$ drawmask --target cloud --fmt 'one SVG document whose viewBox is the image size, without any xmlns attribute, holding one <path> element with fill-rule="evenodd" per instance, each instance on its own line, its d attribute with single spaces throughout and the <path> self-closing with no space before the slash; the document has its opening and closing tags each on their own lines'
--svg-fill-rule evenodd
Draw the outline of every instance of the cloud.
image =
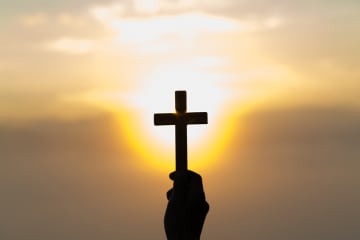
<svg viewBox="0 0 360 240">
<path fill-rule="evenodd" d="M 202 171 L 204 186 L 211 209 L 204 226 L 203 235 L 205 239 L 216 239 L 301 240 L 305 239 L 338 240 L 344 235 L 357 240 L 360 236 L 358 229 L 360 190 L 358 186 L 360 178 L 359 173 L 360 114 L 354 110 L 338 107 L 306 107 L 287 109 L 264 109 L 238 118 L 238 128 L 235 137 L 211 171 L 205 167 Z M 28 239 L 158 239 L 164 236 L 162 221 L 166 202 L 165 193 L 171 184 L 166 175 L 156 174 L 145 167 L 146 163 L 132 155 L 122 137 L 122 132 L 114 131 L 119 123 L 110 116 L 102 113 L 96 117 L 66 122 L 47 120 L 29 122 L 24 126 L 0 125 L 0 187 L 3 191 L 0 206 L 2 216 L 0 220 L 2 238 L 6 240 L 15 239 L 23 240 Z M 134 231 L 134 227 L 143 229 L 147 231 Z"/>
<path fill-rule="evenodd" d="M 88 9 L 89 14 L 98 20 L 105 23 L 110 23 L 115 20 L 121 17 L 125 14 L 126 10 L 126 6 L 120 3 L 115 3 L 117 4 L 105 5 L 97 5 L 93 6 Z"/>
<path fill-rule="evenodd" d="M 117 5 L 100 6 L 96 6 L 89 9 L 89 14 L 103 25 L 106 29 L 110 29 L 113 33 L 111 37 L 117 45 L 128 46 L 130 45 L 132 50 L 137 53 L 147 53 L 164 52 L 175 50 L 185 46 L 191 42 L 197 45 L 198 38 L 206 34 L 221 34 L 241 30 L 242 27 L 248 27 L 238 22 L 228 18 L 199 12 L 188 12 L 173 14 L 160 14 L 148 16 L 143 16 L 139 15 L 129 16 L 126 11 L 124 5 L 116 4 Z"/>
<path fill-rule="evenodd" d="M 160 5 L 160 1 L 158 0 L 134 0 L 134 4 L 136 12 L 143 13 L 155 13 L 159 11 L 161 6 Z"/>
<path fill-rule="evenodd" d="M 27 122 L 26 126 L 10 127 L 0 126 L 0 187 L 2 191 L 2 199 L 0 205 L 2 216 L 0 220 L 2 240 L 17 239 L 97 239 L 101 238 L 112 239 L 127 239 L 129 235 L 134 239 L 156 239 L 162 233 L 155 230 L 161 228 L 159 223 L 163 212 L 161 199 L 166 190 L 164 184 L 153 178 L 149 172 L 143 170 L 141 160 L 134 158 L 129 151 L 116 130 L 117 124 L 111 116 L 100 114 L 98 117 L 68 122 L 45 120 L 38 122 Z M 152 229 L 151 233 L 128 231 L 134 226 L 141 226 Z M 146 218 L 139 217 L 139 211 L 147 216 Z M 151 190 L 146 187 L 142 189 L 145 183 L 151 186 Z"/>
<path fill-rule="evenodd" d="M 158 40 L 170 38 L 170 40 L 175 38 L 186 39 L 192 39 L 204 33 L 222 33 L 236 30 L 240 27 L 238 23 L 229 19 L 216 17 L 200 13 L 191 13 L 174 16 L 170 16 L 158 17 L 150 19 L 132 19 L 124 20 L 117 25 L 117 29 L 119 33 L 119 40 L 126 43 L 135 43 L 139 44 L 146 43 L 150 44 L 155 41 Z"/>
<path fill-rule="evenodd" d="M 38 14 L 33 14 L 24 16 L 20 18 L 20 22 L 26 27 L 30 27 L 30 28 L 43 25 L 49 22 L 49 16 L 45 13 L 36 13 Z"/>
<path fill-rule="evenodd" d="M 93 40 L 83 39 L 79 39 L 68 37 L 63 37 L 56 40 L 50 42 L 46 44 L 46 49 L 53 51 L 62 52 L 62 53 L 78 55 L 85 54 L 91 52 L 95 49 L 95 43 Z"/>
<path fill-rule="evenodd" d="M 251 113 L 242 115 L 237 119 L 238 129 L 234 134 L 234 138 L 227 150 L 226 155 L 218 161 L 218 169 L 215 173 L 211 173 L 205 178 L 204 185 L 208 188 L 215 185 L 217 189 L 207 193 L 213 204 L 212 218 L 208 218 L 204 237 L 212 239 L 260 239 L 280 240 L 292 239 L 296 240 L 307 239 L 336 240 L 345 235 L 355 238 L 360 237 L 356 221 L 359 217 L 360 208 L 357 203 L 360 199 L 359 181 L 360 153 L 360 115 L 359 111 L 344 107 L 322 107 L 310 106 L 304 107 L 259 109 Z M 222 224 L 220 233 L 218 219 L 227 219 L 226 224 Z M 226 180 L 221 178 L 226 175 Z"/>
<path fill-rule="evenodd" d="M 174 12 L 168 10 L 167 3 L 154 1 L 146 2 L 138 1 L 139 6 L 150 4 L 154 8 L 146 10 L 136 6 L 133 13 L 128 7 L 123 4 L 100 5 L 89 8 L 89 14 L 103 25 L 107 29 L 111 29 L 115 36 L 117 44 L 122 45 L 131 45 L 133 50 L 139 53 L 163 53 L 182 48 L 189 45 L 199 45 L 203 42 L 214 42 L 222 38 L 228 34 L 251 33 L 258 31 L 273 29 L 281 27 L 286 24 L 285 19 L 279 16 L 273 16 L 261 18 L 257 18 L 239 19 L 213 13 L 209 13 L 203 10 L 193 10 L 197 8 L 190 8 L 184 9 L 180 7 Z"/>
<path fill-rule="evenodd" d="M 59 25 L 70 26 L 70 27 L 75 25 L 76 26 L 85 26 L 86 24 L 86 17 L 72 14 L 67 13 L 63 12 L 65 13 L 59 13 L 56 17 L 56 21 Z"/>
<path fill-rule="evenodd" d="M 95 49 L 94 32 L 102 32 L 103 36 L 116 43 L 122 45 L 132 44 L 138 52 L 152 52 L 156 51 L 165 52 L 178 47 L 184 41 L 192 41 L 205 34 L 211 34 L 216 35 L 228 33 L 251 32 L 267 29 L 277 28 L 285 24 L 284 18 L 276 16 L 272 16 L 261 19 L 237 19 L 213 13 L 208 13 L 204 10 L 194 6 L 201 5 L 191 1 L 181 1 L 174 3 L 168 1 L 146 0 L 138 0 L 132 5 L 127 2 L 119 2 L 101 5 L 91 5 L 87 7 L 87 14 L 75 14 L 64 11 L 50 15 L 45 13 L 29 15 L 20 20 L 28 27 L 43 26 L 45 30 L 50 27 L 50 22 L 57 25 L 57 30 L 51 30 L 58 35 L 62 36 L 55 40 L 47 41 L 45 48 L 52 51 L 78 55 L 88 53 Z M 88 30 L 84 31 L 83 29 L 89 29 L 90 25 L 93 30 L 92 35 Z M 97 25 L 92 21 L 95 20 L 103 25 Z"/>
<path fill-rule="evenodd" d="M 99 5 L 89 8 L 89 13 L 104 24 L 116 29 L 120 30 L 122 22 L 130 22 L 145 23 L 150 25 L 142 26 L 142 30 L 147 29 L 154 30 L 165 27 L 158 22 L 164 20 L 170 22 L 166 26 L 166 31 L 182 31 L 186 27 L 188 31 L 192 31 L 194 27 L 197 30 L 220 31 L 249 31 L 260 30 L 266 28 L 276 28 L 283 25 L 285 23 L 284 18 L 274 15 L 253 19 L 249 18 L 235 19 L 222 15 L 207 12 L 207 11 L 200 8 L 190 8 L 177 12 L 166 12 L 167 4 L 175 8 L 182 9 L 178 4 L 181 6 L 187 1 L 179 1 L 173 4 L 167 1 L 145 0 L 135 1 L 135 11 L 131 16 L 131 11 L 123 4 Z M 140 15 L 145 12 L 157 13 L 158 14 L 146 15 Z M 166 10 L 160 11 L 163 7 Z M 135 28 L 138 26 L 130 26 Z"/>
<path fill-rule="evenodd" d="M 266 19 L 265 18 L 264 25 L 264 26 L 270 29 L 276 28 L 280 27 L 284 25 L 284 19 L 277 17 L 270 17 Z"/>
</svg>

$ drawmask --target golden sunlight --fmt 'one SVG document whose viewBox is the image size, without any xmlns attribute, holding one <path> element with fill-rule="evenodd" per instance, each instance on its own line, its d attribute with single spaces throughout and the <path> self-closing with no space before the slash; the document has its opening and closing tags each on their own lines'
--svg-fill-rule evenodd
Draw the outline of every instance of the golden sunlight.
<svg viewBox="0 0 360 240">
<path fill-rule="evenodd" d="M 136 72 L 131 78 L 131 83 L 128 90 L 99 90 L 91 91 L 81 95 L 66 97 L 70 100 L 78 99 L 115 112 L 119 118 L 119 134 L 125 135 L 131 148 L 143 159 L 147 159 L 148 165 L 160 170 L 172 171 L 175 166 L 175 132 L 173 126 L 154 127 L 153 113 L 175 112 L 175 99 L 174 95 L 176 90 L 187 90 L 188 112 L 208 112 L 209 125 L 196 125 L 188 127 L 188 140 L 189 168 L 209 168 L 212 162 L 226 146 L 231 136 L 233 126 L 231 112 L 233 110 L 230 104 L 234 102 L 231 90 L 226 84 L 233 76 L 221 68 L 229 64 L 229 58 L 223 56 L 214 48 L 200 50 L 203 44 L 202 39 L 211 36 L 215 37 L 224 32 L 241 31 L 241 25 L 237 21 L 222 17 L 216 17 L 208 14 L 192 12 L 184 14 L 152 17 L 129 18 L 121 17 L 122 8 L 118 5 L 108 8 L 96 7 L 91 10 L 93 16 L 107 26 L 114 30 L 113 43 L 130 49 L 126 53 L 137 59 Z M 149 0 L 149 8 L 145 11 L 152 11 L 153 6 Z M 158 57 L 166 52 L 163 58 Z M 237 99 L 240 91 L 237 91 Z"/>
<path fill-rule="evenodd" d="M 209 124 L 200 126 L 194 125 L 188 127 L 189 167 L 201 168 L 210 163 L 219 153 L 229 139 L 232 125 L 225 121 L 230 109 L 226 108 L 227 103 L 229 99 L 229 93 L 220 85 L 219 80 L 210 74 L 188 70 L 174 68 L 163 66 L 165 70 L 157 70 L 153 75 L 148 77 L 146 84 L 133 95 L 125 97 L 132 109 L 138 109 L 135 114 L 131 114 L 126 117 L 127 121 L 123 130 L 130 141 L 132 147 L 144 158 L 149 160 L 152 165 L 168 171 L 174 168 L 175 144 L 174 126 L 170 126 L 154 127 L 153 118 L 154 113 L 169 112 L 175 112 L 175 90 L 186 90 L 188 94 L 188 111 L 204 111 L 208 112 L 209 118 Z M 124 122 L 124 116 L 120 117 Z"/>
<path fill-rule="evenodd" d="M 193 169 L 209 168 L 226 146 L 231 138 L 234 126 L 233 109 L 230 103 L 234 100 L 229 88 L 225 87 L 221 82 L 226 76 L 194 69 L 189 66 L 165 64 L 158 67 L 139 84 L 134 84 L 133 88 L 126 92 L 118 90 L 113 91 L 103 90 L 93 91 L 74 96 L 67 96 L 64 100 L 73 102 L 78 101 L 87 103 L 113 112 L 118 116 L 119 130 L 119 135 L 126 137 L 128 145 L 138 157 L 145 160 L 149 163 L 146 167 L 151 167 L 163 171 L 172 171 L 175 166 L 175 126 L 154 126 L 154 113 L 170 113 L 175 112 L 175 90 L 187 90 L 187 112 L 208 112 L 208 125 L 188 125 L 188 145 L 189 167 Z"/>
</svg>

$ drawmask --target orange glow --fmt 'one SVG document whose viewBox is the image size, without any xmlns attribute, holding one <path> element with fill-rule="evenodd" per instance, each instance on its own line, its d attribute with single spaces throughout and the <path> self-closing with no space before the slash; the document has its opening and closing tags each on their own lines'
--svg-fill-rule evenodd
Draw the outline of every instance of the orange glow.
<svg viewBox="0 0 360 240">
<path fill-rule="evenodd" d="M 157 137 L 152 137 L 149 133 L 149 129 L 146 129 L 144 125 L 135 125 L 139 122 L 138 117 L 141 115 L 126 117 L 124 122 L 124 116 L 119 115 L 119 122 L 121 117 L 122 124 L 120 131 L 126 135 L 129 145 L 140 158 L 147 161 L 146 168 L 151 167 L 160 171 L 164 171 L 168 172 L 174 170 L 175 166 L 175 135 L 174 126 L 165 127 L 162 131 L 159 126 L 160 132 Z M 194 131 L 196 134 L 197 127 L 188 127 L 188 142 L 189 168 L 194 169 L 206 169 L 211 168 L 222 152 L 225 149 L 231 138 L 234 126 L 233 122 L 230 125 L 228 119 L 225 127 L 216 129 L 215 122 L 209 122 L 210 126 L 202 126 L 202 128 L 208 128 L 206 133 L 203 132 L 194 138 Z M 165 136 L 171 140 L 165 143 L 160 139 Z M 218 122 L 226 120 L 223 116 Z M 210 117 L 209 121 L 215 120 Z M 191 143 L 197 141 L 194 145 Z"/>
<path fill-rule="evenodd" d="M 127 50 L 120 53 L 129 54 L 129 59 L 135 59 L 130 65 L 135 70 L 129 77 L 121 76 L 113 80 L 124 83 L 126 78 L 127 89 L 117 89 L 109 91 L 105 85 L 102 92 L 102 86 L 85 92 L 63 97 L 67 101 L 82 101 L 115 112 L 119 118 L 119 134 L 124 135 L 133 151 L 149 164 L 147 165 L 159 170 L 171 171 L 175 165 L 175 145 L 174 126 L 167 126 L 155 127 L 153 123 L 153 113 L 167 113 L 175 111 L 174 94 L 176 90 L 186 90 L 188 97 L 188 112 L 208 112 L 209 125 L 193 125 L 188 127 L 188 143 L 189 165 L 190 169 L 209 168 L 226 147 L 232 135 L 235 124 L 234 117 L 239 114 L 238 107 L 241 102 L 241 112 L 248 108 L 249 102 L 245 107 L 243 103 L 252 96 L 269 95 L 269 89 L 274 89 L 271 80 L 264 84 L 263 78 L 282 79 L 283 68 L 271 66 L 261 63 L 254 67 L 240 67 L 241 73 L 237 72 L 244 56 L 236 56 L 226 53 L 226 47 L 217 49 L 219 45 L 227 46 L 226 37 L 218 37 L 223 33 L 228 33 L 253 31 L 260 26 L 224 17 L 215 16 L 199 12 L 191 12 L 184 14 L 157 16 L 150 16 L 137 18 L 121 17 L 124 9 L 117 4 L 110 7 L 94 7 L 89 11 L 96 19 L 112 30 L 113 34 L 109 43 L 113 50 L 120 46 Z M 79 54 L 102 49 L 85 40 L 64 38 L 53 42 L 51 46 L 53 50 Z M 142 11 L 151 13 L 158 8 L 154 1 L 138 1 L 136 7 Z M 212 44 L 203 46 L 208 39 L 213 39 Z M 273 21 L 269 25 L 274 27 L 279 22 Z M 236 91 L 236 96 L 231 95 Z"/>
<path fill-rule="evenodd" d="M 208 112 L 209 118 L 209 125 L 190 125 L 188 128 L 188 135 L 189 167 L 195 169 L 208 167 L 224 148 L 228 142 L 231 136 L 232 129 L 234 125 L 229 123 L 228 117 L 230 109 L 226 107 L 227 99 L 229 95 L 214 78 L 207 74 L 201 72 L 183 71 L 176 71 L 182 74 L 174 74 L 168 67 L 168 71 L 163 71 L 155 72 L 153 76 L 149 76 L 148 80 L 149 84 L 140 89 L 137 93 L 126 98 L 127 104 L 133 109 L 137 109 L 136 113 L 132 110 L 127 111 L 126 114 L 119 114 L 119 122 L 122 122 L 121 132 L 125 134 L 132 148 L 142 159 L 146 159 L 150 165 L 160 170 L 170 171 L 174 169 L 175 163 L 175 134 L 174 126 L 154 126 L 153 119 L 153 113 L 170 112 L 175 112 L 175 90 L 186 90 L 188 94 L 188 111 L 204 111 Z"/>
</svg>

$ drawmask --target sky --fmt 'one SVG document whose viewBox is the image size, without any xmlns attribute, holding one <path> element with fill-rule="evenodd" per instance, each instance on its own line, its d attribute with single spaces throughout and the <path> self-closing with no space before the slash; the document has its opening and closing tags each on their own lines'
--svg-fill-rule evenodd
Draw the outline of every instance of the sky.
<svg viewBox="0 0 360 240">
<path fill-rule="evenodd" d="M 172 185 L 167 175 L 174 170 L 174 131 L 172 127 L 153 127 L 153 113 L 174 111 L 174 90 L 188 90 L 188 110 L 209 112 L 209 125 L 189 126 L 189 167 L 202 175 L 210 210 L 203 232 L 203 239 L 242 239 L 251 240 L 360 239 L 359 221 L 360 181 L 360 101 L 358 95 L 360 87 L 360 1 L 314 1 L 152 0 L 98 1 L 92 0 L 62 1 L 15 0 L 0 2 L 0 212 L 0 239 L 165 239 L 162 220 L 166 205 L 166 192 Z"/>
</svg>

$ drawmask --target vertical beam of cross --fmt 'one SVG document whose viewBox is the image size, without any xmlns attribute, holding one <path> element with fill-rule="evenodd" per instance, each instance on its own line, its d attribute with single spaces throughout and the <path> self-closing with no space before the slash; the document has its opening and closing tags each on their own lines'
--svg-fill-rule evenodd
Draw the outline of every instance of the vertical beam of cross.
<svg viewBox="0 0 360 240">
<path fill-rule="evenodd" d="M 176 113 L 162 113 L 154 114 L 154 125 L 175 125 L 175 134 L 176 156 L 176 171 L 186 171 L 188 166 L 187 161 L 187 125 L 192 124 L 208 124 L 208 118 L 206 112 L 186 112 L 187 108 L 186 97 L 186 91 L 175 91 L 175 105 Z"/>
</svg>

